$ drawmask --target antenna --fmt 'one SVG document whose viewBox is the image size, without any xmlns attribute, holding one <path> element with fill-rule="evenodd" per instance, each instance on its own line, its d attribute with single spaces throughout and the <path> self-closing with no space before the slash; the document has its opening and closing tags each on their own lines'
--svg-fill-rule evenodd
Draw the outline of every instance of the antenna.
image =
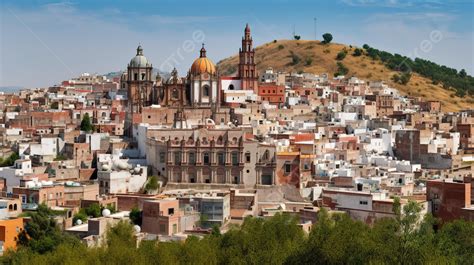
<svg viewBox="0 0 474 265">
<path fill-rule="evenodd" d="M 314 21 L 314 28 L 315 40 L 317 40 L 317 19 L 315 16 Z"/>
<path fill-rule="evenodd" d="M 293 25 L 293 31 L 292 35 L 293 39 L 296 33 L 295 32 L 295 25 Z"/>
</svg>

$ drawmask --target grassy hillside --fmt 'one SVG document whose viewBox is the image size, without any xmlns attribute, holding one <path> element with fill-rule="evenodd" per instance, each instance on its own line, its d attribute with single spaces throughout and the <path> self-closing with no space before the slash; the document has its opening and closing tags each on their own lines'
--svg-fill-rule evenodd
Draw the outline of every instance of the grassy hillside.
<svg viewBox="0 0 474 265">
<path fill-rule="evenodd" d="M 380 80 L 384 81 L 391 86 L 400 90 L 402 94 L 406 95 L 422 97 L 428 100 L 441 100 L 444 111 L 458 111 L 462 109 L 466 109 L 473 108 L 474 104 L 472 97 L 466 96 L 462 98 L 455 96 L 455 90 L 444 89 L 441 84 L 436 85 L 429 79 L 413 73 L 409 82 L 405 85 L 393 82 L 392 77 L 396 72 L 389 69 L 379 60 L 373 60 L 369 57 L 365 55 L 356 57 L 352 55 L 356 47 L 351 47 L 341 44 L 334 43 L 323 45 L 319 41 L 297 40 L 278 40 L 280 41 L 265 44 L 256 48 L 256 60 L 258 68 L 260 72 L 264 71 L 267 67 L 271 67 L 277 71 L 303 71 L 317 74 L 324 73 L 328 73 L 332 76 L 338 70 L 336 57 L 338 53 L 344 49 L 347 49 L 347 55 L 341 62 L 350 70 L 346 76 L 356 76 L 365 80 Z M 238 56 L 233 56 L 219 62 L 218 66 L 222 74 L 226 75 L 231 74 L 236 72 L 238 61 Z"/>
</svg>

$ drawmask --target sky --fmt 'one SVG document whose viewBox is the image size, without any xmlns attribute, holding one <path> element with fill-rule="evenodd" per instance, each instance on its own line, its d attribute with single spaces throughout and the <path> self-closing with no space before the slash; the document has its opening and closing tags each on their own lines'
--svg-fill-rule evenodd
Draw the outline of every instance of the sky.
<svg viewBox="0 0 474 265">
<path fill-rule="evenodd" d="M 188 1 L 148 0 L 123 1 L 119 0 L 50 1 L 32 0 L 1 0 L 0 5 L 0 86 L 47 87 L 77 76 L 84 72 L 103 74 L 126 69 L 127 64 L 136 53 L 136 46 L 142 45 L 145 55 L 155 68 L 166 71 L 176 67 L 180 75 L 184 76 L 195 58 L 199 56 L 200 43 L 205 43 L 208 57 L 215 62 L 237 53 L 240 46 L 245 24 L 249 22 L 255 46 L 278 39 L 291 39 L 293 31 L 303 39 L 321 39 L 322 34 L 328 32 L 334 36 L 333 42 L 362 46 L 366 43 L 376 48 L 413 57 L 419 57 L 474 74 L 474 0 L 468 0 L 326 0 L 278 0 L 274 1 L 254 0 L 225 1 L 213 0 Z"/>
</svg>

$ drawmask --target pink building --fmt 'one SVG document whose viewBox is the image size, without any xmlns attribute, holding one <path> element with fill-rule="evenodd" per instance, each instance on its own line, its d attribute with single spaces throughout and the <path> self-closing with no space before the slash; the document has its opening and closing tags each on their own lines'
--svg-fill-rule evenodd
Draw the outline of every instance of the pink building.
<svg viewBox="0 0 474 265">
<path fill-rule="evenodd" d="M 166 235 L 170 236 L 179 232 L 179 221 L 181 215 L 179 211 L 179 201 L 175 199 L 164 199 L 162 200 L 149 200 L 143 202 L 142 230 L 144 232 L 153 234 Z"/>
</svg>

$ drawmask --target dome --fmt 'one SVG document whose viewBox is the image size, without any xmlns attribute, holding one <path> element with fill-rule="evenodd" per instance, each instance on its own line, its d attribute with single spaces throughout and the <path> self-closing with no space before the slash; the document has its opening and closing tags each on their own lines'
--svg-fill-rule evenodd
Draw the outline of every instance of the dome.
<svg viewBox="0 0 474 265">
<path fill-rule="evenodd" d="M 190 72 L 195 75 L 201 74 L 204 73 L 215 74 L 216 72 L 216 68 L 214 64 L 211 60 L 206 57 L 206 51 L 203 43 L 203 47 L 200 51 L 200 58 L 197 58 L 193 63 L 191 67 Z"/>
<path fill-rule="evenodd" d="M 129 64 L 130 67 L 151 67 L 151 65 L 143 54 L 143 50 L 141 46 L 139 45 L 137 48 L 137 52 L 136 56 L 132 58 Z"/>
</svg>

